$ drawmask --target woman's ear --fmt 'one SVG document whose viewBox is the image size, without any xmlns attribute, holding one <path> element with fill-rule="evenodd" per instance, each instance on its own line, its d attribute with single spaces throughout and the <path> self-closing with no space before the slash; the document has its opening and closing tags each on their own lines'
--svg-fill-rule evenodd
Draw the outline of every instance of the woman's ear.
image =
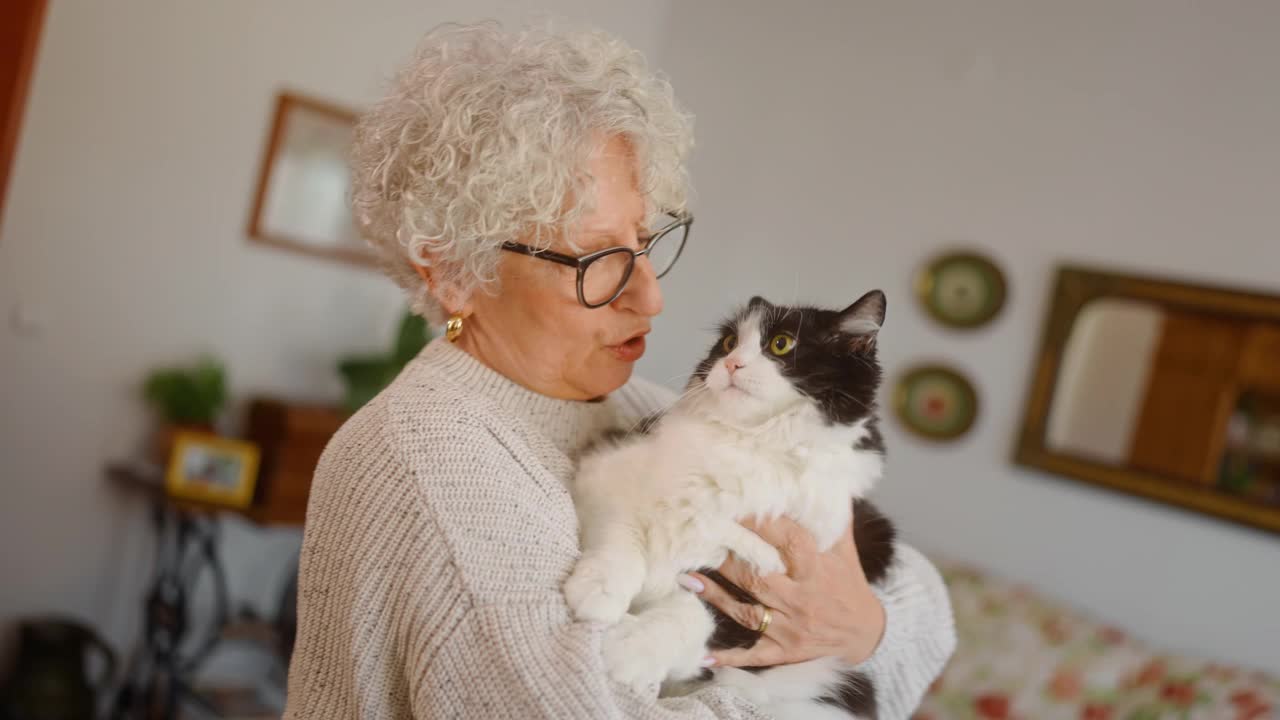
<svg viewBox="0 0 1280 720">
<path fill-rule="evenodd" d="M 430 294 L 445 310 L 449 315 L 460 314 L 465 318 L 472 313 L 471 302 L 460 299 L 460 294 L 453 288 L 451 283 L 438 283 L 433 275 L 431 267 L 422 263 L 411 262 L 414 271 L 418 273 L 426 285 Z"/>
<path fill-rule="evenodd" d="M 430 268 L 423 264 L 413 262 L 409 263 L 416 273 L 420 275 L 420 276 L 427 285 L 429 290 L 434 291 L 434 288 Z"/>
</svg>

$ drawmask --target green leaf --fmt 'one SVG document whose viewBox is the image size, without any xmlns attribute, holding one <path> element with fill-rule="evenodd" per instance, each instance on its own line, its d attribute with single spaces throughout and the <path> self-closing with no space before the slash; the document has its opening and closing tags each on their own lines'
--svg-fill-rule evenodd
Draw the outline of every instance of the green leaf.
<svg viewBox="0 0 1280 720">
<path fill-rule="evenodd" d="M 215 422 L 226 401 L 225 373 L 220 363 L 211 358 L 203 358 L 194 368 L 169 368 L 153 371 L 144 381 L 143 396 L 162 416 L 167 422 L 178 424 L 210 425 Z"/>
<path fill-rule="evenodd" d="M 344 408 L 353 413 L 374 397 L 393 381 L 406 364 L 418 354 L 430 339 L 430 332 L 423 317 L 406 311 L 401 318 L 391 352 L 384 354 L 355 356 L 342 359 L 338 365 L 338 370 L 347 386 Z"/>
<path fill-rule="evenodd" d="M 422 349 L 430 339 L 430 333 L 424 318 L 410 312 L 405 312 L 400 324 L 393 353 L 393 359 L 402 366 L 412 360 Z"/>
<path fill-rule="evenodd" d="M 339 371 L 347 385 L 347 392 L 343 407 L 349 412 L 354 412 L 378 394 L 398 373 L 399 367 L 385 357 L 374 356 L 345 359 L 339 365 Z"/>
</svg>

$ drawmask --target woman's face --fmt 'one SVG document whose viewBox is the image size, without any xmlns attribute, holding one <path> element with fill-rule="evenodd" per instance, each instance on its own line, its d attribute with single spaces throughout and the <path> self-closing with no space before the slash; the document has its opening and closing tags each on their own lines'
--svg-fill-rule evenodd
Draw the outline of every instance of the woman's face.
<svg viewBox="0 0 1280 720">
<path fill-rule="evenodd" d="M 643 351 L 651 319 L 663 309 L 663 299 L 655 273 L 647 256 L 637 258 L 633 272 L 620 296 L 607 306 L 589 309 L 578 303 L 575 268 L 505 251 L 499 265 L 499 289 L 495 295 L 480 289 L 471 296 L 458 345 L 495 370 L 527 388 L 552 397 L 583 400 L 604 396 L 626 383 Z M 590 159 L 589 168 L 596 181 L 597 196 L 594 209 L 573 229 L 572 245 L 561 237 L 551 247 L 560 252 L 575 256 L 618 245 L 639 250 L 640 238 L 647 236 L 645 199 L 637 187 L 634 156 L 625 140 L 615 137 L 603 144 Z"/>
</svg>

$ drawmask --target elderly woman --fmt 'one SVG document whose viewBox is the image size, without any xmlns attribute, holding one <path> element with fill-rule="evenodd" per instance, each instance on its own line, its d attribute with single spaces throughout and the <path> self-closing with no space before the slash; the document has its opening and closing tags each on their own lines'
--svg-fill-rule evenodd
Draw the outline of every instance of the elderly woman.
<svg viewBox="0 0 1280 720">
<path fill-rule="evenodd" d="M 711 687 L 681 698 L 642 696 L 609 680 L 600 655 L 601 626 L 572 620 L 560 590 L 578 555 L 577 520 L 567 487 L 575 452 L 607 428 L 629 425 L 672 401 L 670 393 L 631 376 L 653 319 L 664 307 L 659 279 L 672 268 L 689 236 L 685 163 L 691 144 L 690 119 L 678 109 L 669 84 L 653 74 L 635 51 L 603 33 L 507 32 L 494 25 L 444 27 L 430 34 L 389 95 L 360 121 L 353 153 L 354 209 L 360 227 L 418 313 L 446 324 L 447 336 L 429 344 L 387 389 L 348 421 L 326 449 L 313 483 L 301 561 L 298 637 L 290 671 L 287 718 L 473 718 L 760 718 L 760 712 L 726 689 Z M 948 600 L 937 573 L 920 554 L 904 546 L 883 588 L 867 585 L 851 542 L 806 560 L 807 577 L 751 577 L 730 561 L 723 570 L 773 609 L 764 640 L 751 650 L 726 651 L 707 662 L 741 666 L 788 663 L 837 654 L 859 664 L 875 681 L 883 718 L 906 718 L 955 647 Z M 718 587 L 691 580 L 691 589 L 749 627 L 761 625 L 761 607 L 738 603 Z M 766 540 L 803 549 L 802 531 L 783 519 L 755 528 Z"/>
</svg>

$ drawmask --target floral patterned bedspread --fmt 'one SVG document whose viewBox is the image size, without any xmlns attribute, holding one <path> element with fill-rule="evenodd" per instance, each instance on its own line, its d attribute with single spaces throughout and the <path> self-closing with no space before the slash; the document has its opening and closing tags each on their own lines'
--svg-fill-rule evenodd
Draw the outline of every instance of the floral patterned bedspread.
<svg viewBox="0 0 1280 720">
<path fill-rule="evenodd" d="M 1098 623 L 1052 603 L 1022 587 L 993 579 L 972 569 L 942 564 L 942 570 L 951 591 L 959 640 L 957 652 L 939 680 L 933 686 L 913 720 L 1021 719 L 1026 720 L 1080 719 L 1085 720 L 1249 720 L 1280 719 L 1280 678 L 1249 670 L 1154 651 L 1118 629 Z"/>
</svg>

